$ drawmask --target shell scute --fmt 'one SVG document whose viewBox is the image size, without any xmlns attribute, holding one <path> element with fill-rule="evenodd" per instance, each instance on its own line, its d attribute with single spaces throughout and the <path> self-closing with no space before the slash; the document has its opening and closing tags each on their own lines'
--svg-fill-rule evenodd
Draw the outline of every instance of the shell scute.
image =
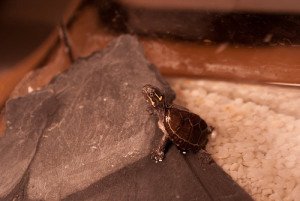
<svg viewBox="0 0 300 201">
<path fill-rule="evenodd" d="M 192 150 L 196 151 L 206 145 L 207 141 L 207 126 L 206 122 L 197 115 L 187 110 L 183 110 L 175 107 L 172 107 L 167 109 L 166 116 L 165 127 L 171 139 L 180 149 L 185 150 Z"/>
</svg>

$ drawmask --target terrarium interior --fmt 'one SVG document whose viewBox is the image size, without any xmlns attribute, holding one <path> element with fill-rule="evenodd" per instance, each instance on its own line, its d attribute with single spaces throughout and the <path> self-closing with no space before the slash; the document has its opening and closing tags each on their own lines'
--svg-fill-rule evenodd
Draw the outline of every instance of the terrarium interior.
<svg viewBox="0 0 300 201">
<path fill-rule="evenodd" d="M 154 129 L 157 120 L 147 116 L 146 108 L 138 98 L 142 98 L 142 86 L 139 90 L 139 95 L 131 94 L 142 82 L 151 81 L 156 83 L 146 83 L 160 87 L 165 87 L 163 79 L 167 81 L 176 94 L 174 103 L 182 106 L 199 115 L 217 131 L 209 135 L 206 150 L 217 164 L 255 200 L 274 200 L 295 201 L 300 198 L 300 30 L 300 3 L 290 0 L 285 2 L 268 0 L 258 1 L 188 1 L 169 0 L 165 1 L 128 0 L 112 1 L 83 1 L 72 17 L 60 23 L 58 41 L 54 47 L 34 67 L 19 71 L 23 64 L 18 67 L 14 60 L 19 60 L 32 49 L 33 43 L 29 44 L 23 41 L 34 41 L 35 37 L 42 40 L 46 31 L 40 27 L 22 35 L 18 34 L 18 42 L 13 38 L 14 34 L 7 36 L 7 30 L 0 30 L 0 41 L 15 48 L 0 55 L 0 107 L 4 108 L 0 116 L 0 133 L 10 133 L 10 121 L 4 126 L 6 100 L 24 96 L 24 101 L 32 93 L 44 93 L 51 98 L 52 90 L 58 93 L 57 97 L 71 111 L 94 114 L 95 118 L 90 122 L 76 120 L 76 114 L 67 113 L 62 109 L 54 115 L 52 123 L 46 124 L 41 138 L 47 148 L 47 139 L 51 140 L 51 134 L 68 142 L 68 135 L 64 138 L 57 134 L 61 125 L 65 125 L 67 131 L 77 133 L 64 120 L 55 123 L 62 113 L 78 128 L 88 129 L 89 125 L 95 125 L 91 132 L 111 131 L 116 129 L 118 142 L 107 137 L 102 149 L 113 156 L 111 160 L 93 144 L 89 145 L 92 153 L 100 153 L 92 161 L 96 164 L 98 159 L 106 161 L 102 169 L 90 171 L 85 163 L 92 164 L 87 161 L 71 161 L 85 174 L 95 174 L 91 184 L 83 184 L 79 187 L 90 193 L 96 192 L 100 170 L 110 176 L 124 167 L 120 175 L 130 175 L 130 167 L 143 169 L 148 163 L 148 151 L 157 145 L 145 136 L 141 137 L 136 133 L 122 137 L 123 127 L 128 130 L 144 126 L 143 121 L 148 118 L 145 130 Z M 33 199 L 57 199 L 61 196 L 71 200 L 81 196 L 86 199 L 84 193 L 72 192 L 77 180 L 59 181 L 68 183 L 59 195 L 57 182 L 47 183 L 49 189 L 43 191 L 34 185 L 36 181 L 43 183 L 45 179 L 39 177 L 39 171 L 44 174 L 42 166 L 49 168 L 45 178 L 51 177 L 51 172 L 68 172 L 69 165 L 64 166 L 63 170 L 51 169 L 55 164 L 55 160 L 43 161 L 43 148 L 41 154 L 37 151 L 36 161 L 42 161 L 37 167 L 28 180 L 28 198 Z M 31 20 L 26 21 L 26 11 L 16 16 L 8 11 L 18 0 L 0 5 L 7 18 L 0 21 L 6 28 L 19 23 L 25 26 L 31 23 L 33 28 L 41 22 L 32 13 L 28 15 Z M 103 119 L 100 113 L 93 113 L 92 106 L 96 102 L 104 105 L 117 111 L 128 107 L 128 112 L 120 112 L 120 118 Z M 41 105 L 54 101 L 50 98 L 38 105 L 33 111 L 45 112 Z M 83 142 L 90 136 L 88 135 L 69 144 L 69 150 L 73 150 L 72 145 Z M 140 144 L 133 144 L 131 151 L 128 143 L 151 141 L 144 147 Z M 170 155 L 166 152 L 167 161 L 171 161 L 175 153 L 172 147 Z M 44 23 L 45 27 L 54 22 L 47 16 Z M 114 127 L 114 122 L 124 121 L 120 129 Z M 136 101 L 141 108 L 126 102 L 127 99 Z M 157 68 L 162 75 L 157 77 L 152 70 Z M 109 186 L 109 178 L 99 185 Z M 106 126 L 97 128 L 97 121 L 102 122 Z M 25 51 L 14 51 L 21 44 Z M 103 87 L 99 96 L 96 85 Z M 181 195 L 174 193 L 176 199 L 184 199 Z M 106 66 L 117 69 L 106 72 Z M 140 112 L 140 118 L 134 117 L 135 112 Z M 113 161 L 115 156 L 120 156 L 120 161 Z M 57 153 L 65 148 L 58 146 Z M 133 118 L 137 124 L 131 127 Z M 80 71 L 86 82 L 79 77 Z M 127 93 L 121 95 L 116 89 Z M 94 62 L 103 62 L 98 67 Z M 78 86 L 79 98 L 75 95 Z M 108 110 L 104 116 L 110 118 Z M 153 166 L 153 171 L 157 171 L 157 166 Z M 80 70 L 75 73 L 74 66 Z M 86 72 L 90 67 L 92 74 Z M 132 48 L 125 51 L 127 45 Z M 70 1 L 74 6 L 76 1 Z M 72 66 L 72 70 L 65 70 Z M 79 148 L 79 153 L 84 150 Z"/>
</svg>

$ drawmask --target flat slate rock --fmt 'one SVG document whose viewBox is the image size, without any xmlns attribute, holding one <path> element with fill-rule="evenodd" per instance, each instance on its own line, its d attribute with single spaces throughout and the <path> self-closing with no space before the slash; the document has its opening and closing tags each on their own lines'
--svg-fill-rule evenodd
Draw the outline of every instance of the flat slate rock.
<svg viewBox="0 0 300 201">
<path fill-rule="evenodd" d="M 171 146 L 166 159 L 160 163 L 156 163 L 150 159 L 149 154 L 157 145 L 161 135 L 156 125 L 157 119 L 148 115 L 146 111 L 146 104 L 141 93 L 142 86 L 149 83 L 157 86 L 164 90 L 170 100 L 175 99 L 175 94 L 153 66 L 146 60 L 137 39 L 129 35 L 125 35 L 118 38 L 103 51 L 78 61 L 66 72 L 60 75 L 47 87 L 41 91 L 31 93 L 28 96 L 8 101 L 6 108 L 6 118 L 9 126 L 4 137 L 0 139 L 0 200 L 154 200 L 252 200 L 250 196 L 230 179 L 214 162 L 208 163 L 203 161 L 203 153 L 182 156 L 175 146 Z"/>
<path fill-rule="evenodd" d="M 42 134 L 47 126 L 48 122 L 54 114 L 59 105 L 54 95 L 53 91 L 46 90 L 24 97 L 8 101 L 6 105 L 6 109 L 7 129 L 4 137 L 0 139 L 0 200 L 11 200 L 16 195 L 20 193 L 19 190 L 25 184 L 24 180 L 27 180 L 28 170 L 36 153 Z"/>
</svg>

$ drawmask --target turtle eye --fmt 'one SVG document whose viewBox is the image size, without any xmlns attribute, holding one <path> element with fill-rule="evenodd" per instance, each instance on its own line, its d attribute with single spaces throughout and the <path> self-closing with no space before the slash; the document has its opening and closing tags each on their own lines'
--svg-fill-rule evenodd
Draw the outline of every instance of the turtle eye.
<svg viewBox="0 0 300 201">
<path fill-rule="evenodd" d="M 149 95 L 151 97 L 153 97 L 154 94 L 152 93 L 154 92 L 150 92 Z"/>
</svg>

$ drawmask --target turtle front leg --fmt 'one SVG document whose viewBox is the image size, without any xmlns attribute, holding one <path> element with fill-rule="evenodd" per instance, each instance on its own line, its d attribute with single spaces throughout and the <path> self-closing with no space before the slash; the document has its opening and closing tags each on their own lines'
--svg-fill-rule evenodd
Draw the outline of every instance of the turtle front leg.
<svg viewBox="0 0 300 201">
<path fill-rule="evenodd" d="M 164 159 L 165 155 L 165 149 L 167 144 L 169 140 L 169 138 L 167 134 L 164 134 L 157 149 L 151 153 L 151 158 L 155 160 L 157 162 L 159 161 L 160 162 Z"/>
</svg>

